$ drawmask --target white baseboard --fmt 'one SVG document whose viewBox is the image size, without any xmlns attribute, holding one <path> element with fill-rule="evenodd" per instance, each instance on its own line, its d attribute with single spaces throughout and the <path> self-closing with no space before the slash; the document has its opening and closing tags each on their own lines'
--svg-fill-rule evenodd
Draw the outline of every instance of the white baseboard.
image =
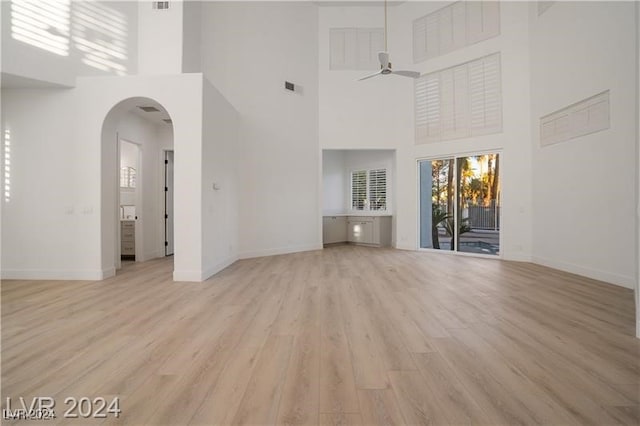
<svg viewBox="0 0 640 426">
<path fill-rule="evenodd" d="M 239 259 L 235 256 L 234 256 L 202 270 L 174 270 L 173 275 L 173 281 L 192 282 L 202 282 L 229 266 Z"/>
<path fill-rule="evenodd" d="M 552 268 L 598 280 L 631 289 L 633 289 L 635 285 L 634 277 L 630 277 L 606 271 L 603 271 L 556 260 L 533 256 L 532 261 L 535 263 Z"/>
<path fill-rule="evenodd" d="M 173 281 L 201 282 L 206 280 L 217 273 L 236 262 L 237 260 L 276 255 L 293 253 L 307 251 L 318 250 L 322 250 L 322 245 L 306 245 L 304 246 L 297 246 L 244 252 L 236 256 L 232 256 L 226 259 L 200 271 L 194 270 L 175 270 L 173 274 Z"/>
<path fill-rule="evenodd" d="M 112 268 L 103 269 L 102 272 L 102 278 L 100 279 L 105 279 L 116 275 L 116 268 L 114 267 L 110 267 Z"/>
<path fill-rule="evenodd" d="M 502 260 L 520 262 L 533 262 L 531 255 L 525 254 L 511 254 L 507 256 L 506 255 L 502 257 Z"/>
<path fill-rule="evenodd" d="M 399 250 L 416 251 L 418 250 L 414 247 L 409 245 L 403 244 L 396 244 L 396 245 L 392 247 Z"/>
<path fill-rule="evenodd" d="M 173 281 L 196 282 L 202 282 L 201 276 L 202 278 L 202 271 L 198 270 L 174 270 L 173 275 Z"/>
<path fill-rule="evenodd" d="M 323 248 L 323 244 L 314 244 L 312 245 L 293 246 L 271 249 L 241 252 L 238 257 L 240 259 L 247 259 L 252 258 L 285 254 L 308 251 L 319 250 Z"/>
<path fill-rule="evenodd" d="M 226 268 L 234 263 L 238 260 L 238 256 L 233 256 L 208 268 L 202 271 L 201 277 L 202 277 L 201 281 L 205 281 L 212 276 Z"/>
<path fill-rule="evenodd" d="M 148 260 L 164 257 L 165 255 L 163 250 L 158 250 L 150 252 L 144 254 L 144 260 Z"/>
<path fill-rule="evenodd" d="M 102 270 L 21 270 L 3 269 L 0 275 L 2 279 L 31 280 L 80 280 L 95 281 L 104 279 L 115 274 L 115 268 L 112 272 L 110 269 Z"/>
</svg>

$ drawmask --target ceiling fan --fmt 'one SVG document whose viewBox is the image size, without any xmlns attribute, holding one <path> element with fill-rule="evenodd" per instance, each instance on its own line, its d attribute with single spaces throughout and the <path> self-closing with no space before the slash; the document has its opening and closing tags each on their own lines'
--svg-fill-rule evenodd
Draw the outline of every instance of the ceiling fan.
<svg viewBox="0 0 640 426">
<path fill-rule="evenodd" d="M 395 74 L 396 75 L 412 78 L 416 78 L 420 77 L 420 73 L 415 71 L 397 70 L 393 70 L 391 62 L 389 60 L 389 55 L 387 47 L 387 0 L 385 0 L 384 3 L 384 51 L 378 53 L 378 57 L 381 69 L 375 73 L 363 77 L 357 80 L 360 81 L 381 75 Z"/>
</svg>

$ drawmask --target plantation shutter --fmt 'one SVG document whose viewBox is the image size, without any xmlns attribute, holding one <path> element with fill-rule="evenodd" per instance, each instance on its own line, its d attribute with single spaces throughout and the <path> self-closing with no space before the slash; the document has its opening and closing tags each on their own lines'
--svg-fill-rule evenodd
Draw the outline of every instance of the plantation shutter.
<svg viewBox="0 0 640 426">
<path fill-rule="evenodd" d="M 427 59 L 426 52 L 426 17 L 422 17 L 417 19 L 413 21 L 413 59 L 414 63 L 417 63 Z"/>
<path fill-rule="evenodd" d="M 441 92 L 441 135 L 442 139 L 454 139 L 470 136 L 469 121 L 469 108 L 468 67 L 465 65 L 452 68 L 442 71 L 440 76 Z"/>
<path fill-rule="evenodd" d="M 467 46 L 467 34 L 466 11 L 466 2 L 461 2 L 459 1 L 450 6 L 452 13 L 452 29 L 451 27 L 452 46 L 448 51 L 456 50 Z M 440 53 L 446 53 L 445 51 Z"/>
<path fill-rule="evenodd" d="M 415 81 L 415 111 L 416 143 L 425 143 L 502 132 L 502 106 L 500 64 L 500 54 L 495 54 L 483 58 L 422 76 Z"/>
<path fill-rule="evenodd" d="M 470 117 L 468 73 L 468 66 L 461 66 L 453 68 L 454 100 L 455 109 L 454 112 L 454 131 L 450 138 L 460 138 L 469 136 L 470 132 Z"/>
<path fill-rule="evenodd" d="M 416 131 L 416 140 L 421 141 L 428 142 L 440 140 L 441 129 L 440 100 L 440 77 L 439 73 L 432 73 L 415 80 L 415 109 Z"/>
<path fill-rule="evenodd" d="M 384 50 L 384 30 L 381 28 L 374 28 L 370 29 L 360 28 L 357 31 L 357 54 L 356 69 L 361 70 L 375 70 L 379 68 L 378 52 Z"/>
<path fill-rule="evenodd" d="M 330 70 L 342 70 L 355 69 L 356 61 L 356 29 L 342 28 L 332 28 L 330 31 Z"/>
<path fill-rule="evenodd" d="M 365 204 L 367 184 L 367 173 L 365 169 L 361 171 L 356 171 L 352 172 L 351 177 L 351 204 L 353 210 L 364 210 Z"/>
<path fill-rule="evenodd" d="M 499 1 L 458 1 L 429 14 L 418 18 L 413 21 L 413 58 L 415 64 L 496 36 L 500 35 L 500 14 Z"/>
<path fill-rule="evenodd" d="M 502 120 L 500 58 L 500 54 L 495 54 L 469 63 L 469 83 L 471 126 L 471 135 L 479 135 L 500 132 L 502 129 Z"/>
<path fill-rule="evenodd" d="M 468 44 L 476 43 L 498 35 L 500 34 L 500 15 L 499 2 L 495 1 L 472 1 L 466 3 L 467 7 L 466 11 L 467 19 L 467 38 Z"/>
<path fill-rule="evenodd" d="M 440 74 L 441 94 L 440 102 L 441 120 L 442 139 L 450 139 L 455 133 L 455 103 L 454 88 L 453 69 L 442 70 Z"/>
<path fill-rule="evenodd" d="M 553 113 L 540 118 L 540 143 L 543 146 L 572 139 L 592 133 L 610 128 L 610 107 L 609 90 L 601 93 L 566 107 Z"/>
<path fill-rule="evenodd" d="M 369 170 L 369 190 L 370 210 L 386 210 L 387 196 L 386 169 Z"/>
<path fill-rule="evenodd" d="M 381 28 L 330 28 L 330 70 L 374 70 L 379 69 L 378 53 L 384 49 L 384 30 Z"/>
</svg>

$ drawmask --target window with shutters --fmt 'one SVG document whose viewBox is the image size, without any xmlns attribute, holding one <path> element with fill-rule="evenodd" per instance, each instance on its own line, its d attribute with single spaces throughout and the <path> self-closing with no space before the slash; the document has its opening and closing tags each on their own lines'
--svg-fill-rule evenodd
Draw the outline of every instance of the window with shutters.
<svg viewBox="0 0 640 426">
<path fill-rule="evenodd" d="M 330 31 L 330 70 L 374 70 L 379 69 L 378 52 L 384 51 L 384 32 L 383 28 L 332 28 Z"/>
<path fill-rule="evenodd" d="M 414 63 L 421 62 L 496 36 L 500 35 L 500 12 L 499 1 L 459 1 L 419 18 L 413 21 L 413 53 Z"/>
<path fill-rule="evenodd" d="M 352 210 L 371 211 L 387 211 L 387 169 L 372 169 L 370 170 L 360 170 L 351 172 L 351 206 Z"/>
<path fill-rule="evenodd" d="M 441 141 L 502 132 L 502 108 L 500 54 L 498 53 L 466 63 L 424 75 L 415 80 L 415 108 L 416 144 Z"/>
<path fill-rule="evenodd" d="M 578 102 L 547 115 L 540 119 L 540 142 L 541 146 L 549 145 L 565 141 L 610 128 L 610 109 L 609 90 L 603 92 Z"/>
<path fill-rule="evenodd" d="M 385 211 L 387 208 L 387 192 L 386 169 L 369 170 L 369 196 L 370 204 L 369 202 L 370 210 L 377 211 Z"/>
<path fill-rule="evenodd" d="M 366 170 L 362 171 L 356 171 L 352 172 L 351 177 L 351 205 L 353 210 L 365 210 L 365 206 L 367 203 L 367 171 Z"/>
</svg>

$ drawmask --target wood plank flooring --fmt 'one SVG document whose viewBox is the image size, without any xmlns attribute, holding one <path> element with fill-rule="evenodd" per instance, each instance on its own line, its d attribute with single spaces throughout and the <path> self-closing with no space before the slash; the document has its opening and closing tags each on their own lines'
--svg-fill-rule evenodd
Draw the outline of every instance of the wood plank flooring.
<svg viewBox="0 0 640 426">
<path fill-rule="evenodd" d="M 203 283 L 172 283 L 172 260 L 164 259 L 128 266 L 115 277 L 100 282 L 2 281 L 2 407 L 9 396 L 15 405 L 19 397 L 50 396 L 57 400 L 57 417 L 51 424 L 209 425 L 214 424 L 379 425 L 640 425 L 640 340 L 634 338 L 634 304 L 632 291 L 536 265 L 495 260 L 344 245 L 309 252 L 240 261 Z M 65 397 L 120 397 L 122 413 L 118 419 L 63 419 Z"/>
</svg>

